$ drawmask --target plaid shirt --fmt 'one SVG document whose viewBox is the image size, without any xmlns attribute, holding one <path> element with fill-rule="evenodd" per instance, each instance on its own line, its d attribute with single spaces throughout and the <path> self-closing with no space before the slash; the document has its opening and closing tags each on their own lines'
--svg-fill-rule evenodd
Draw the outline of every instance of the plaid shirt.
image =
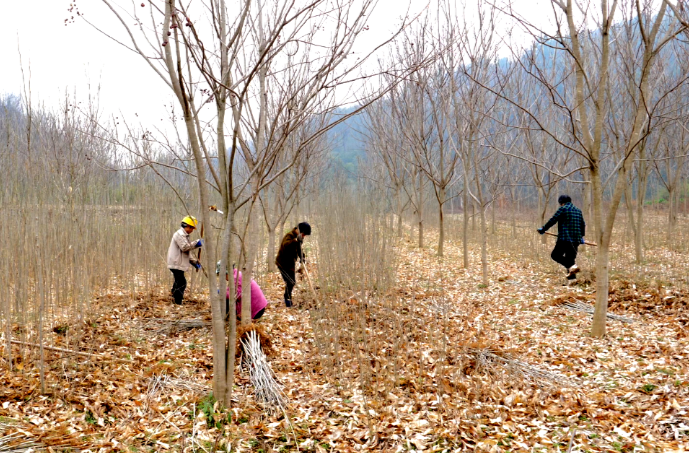
<svg viewBox="0 0 689 453">
<path fill-rule="evenodd" d="M 558 225 L 558 240 L 572 242 L 578 244 L 582 243 L 585 232 L 585 223 L 581 211 L 570 202 L 565 204 L 560 207 L 549 221 L 543 226 L 543 230 L 547 230 L 557 223 Z"/>
</svg>

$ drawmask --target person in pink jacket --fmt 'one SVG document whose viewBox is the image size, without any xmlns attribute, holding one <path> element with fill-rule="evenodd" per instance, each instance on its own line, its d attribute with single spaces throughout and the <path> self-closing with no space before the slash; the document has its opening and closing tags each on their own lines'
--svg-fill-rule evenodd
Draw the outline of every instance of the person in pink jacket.
<svg viewBox="0 0 689 453">
<path fill-rule="evenodd" d="M 259 285 L 252 278 L 251 283 L 251 315 L 254 320 L 261 318 L 264 313 L 267 306 L 268 302 Z M 242 273 L 235 269 L 233 269 L 233 273 L 236 291 L 236 308 L 237 318 L 240 319 L 241 313 Z M 226 295 L 226 310 L 229 311 L 230 290 L 228 285 Z M 219 261 L 216 267 L 216 275 L 219 274 Z M 226 272 L 226 278 L 229 276 Z"/>
</svg>

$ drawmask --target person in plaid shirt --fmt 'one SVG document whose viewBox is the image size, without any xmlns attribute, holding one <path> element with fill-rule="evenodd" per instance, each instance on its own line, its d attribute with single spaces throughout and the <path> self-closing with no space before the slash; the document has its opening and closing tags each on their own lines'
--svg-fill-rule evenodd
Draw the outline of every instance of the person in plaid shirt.
<svg viewBox="0 0 689 453">
<path fill-rule="evenodd" d="M 549 228 L 558 223 L 558 237 L 554 248 L 551 254 L 551 258 L 558 263 L 564 266 L 568 272 L 567 279 L 572 280 L 576 279 L 576 274 L 581 270 L 575 263 L 579 244 L 584 243 L 585 229 L 585 223 L 581 211 L 571 203 L 571 198 L 567 195 L 561 195 L 558 199 L 560 207 L 549 221 L 541 228 L 537 230 L 542 236 Z"/>
</svg>

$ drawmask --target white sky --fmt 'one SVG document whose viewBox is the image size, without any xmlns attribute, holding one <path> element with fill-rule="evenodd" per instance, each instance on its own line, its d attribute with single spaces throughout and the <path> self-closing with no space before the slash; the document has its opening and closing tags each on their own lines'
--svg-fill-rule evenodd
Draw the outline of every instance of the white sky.
<svg viewBox="0 0 689 453">
<path fill-rule="evenodd" d="M 74 23 L 65 26 L 65 20 L 73 15 L 67 10 L 72 2 L 78 4 L 80 10 L 93 22 L 104 25 L 126 41 L 126 37 L 111 14 L 99 0 L 80 2 L 65 0 L 22 0 L 3 2 L 4 23 L 0 30 L 0 94 L 22 94 L 23 88 L 19 54 L 20 49 L 26 76 L 29 70 L 33 104 L 41 104 L 50 109 L 55 108 L 68 92 L 83 101 L 100 88 L 99 103 L 101 110 L 108 115 L 123 115 L 132 123 L 142 122 L 147 128 L 164 126 L 167 121 L 166 105 L 171 105 L 172 97 L 168 89 L 141 58 L 105 37 L 76 17 Z M 407 2 L 402 0 L 381 0 L 370 21 L 371 28 L 365 38 L 367 44 L 384 40 L 390 33 L 407 7 Z M 513 0 L 526 16 L 535 21 L 550 16 L 549 0 Z M 417 13 L 428 4 L 428 0 L 410 0 L 412 13 Z M 122 4 L 129 5 L 128 0 L 122 0 Z"/>
</svg>

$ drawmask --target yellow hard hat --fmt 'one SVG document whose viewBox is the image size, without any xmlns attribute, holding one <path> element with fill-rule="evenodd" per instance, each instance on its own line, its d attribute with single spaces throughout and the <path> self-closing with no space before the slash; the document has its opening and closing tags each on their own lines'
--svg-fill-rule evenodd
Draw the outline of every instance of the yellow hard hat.
<svg viewBox="0 0 689 453">
<path fill-rule="evenodd" d="M 191 216 L 187 216 L 183 218 L 181 222 L 184 224 L 191 226 L 195 228 L 197 227 L 197 220 L 195 217 Z"/>
</svg>

